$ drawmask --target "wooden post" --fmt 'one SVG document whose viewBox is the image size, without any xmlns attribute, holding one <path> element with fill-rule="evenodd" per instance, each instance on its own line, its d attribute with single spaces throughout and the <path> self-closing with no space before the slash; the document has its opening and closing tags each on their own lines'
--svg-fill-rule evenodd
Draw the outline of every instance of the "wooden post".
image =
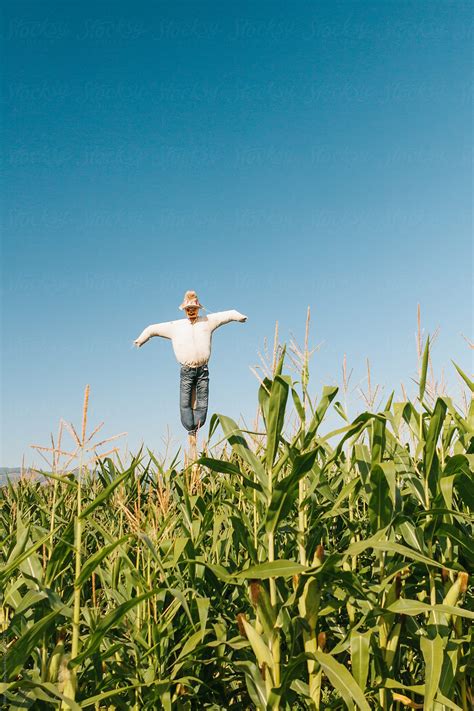
<svg viewBox="0 0 474 711">
<path fill-rule="evenodd" d="M 190 450 L 190 458 L 193 460 L 197 458 L 197 439 L 196 434 L 188 434 L 188 438 Z"/>
</svg>

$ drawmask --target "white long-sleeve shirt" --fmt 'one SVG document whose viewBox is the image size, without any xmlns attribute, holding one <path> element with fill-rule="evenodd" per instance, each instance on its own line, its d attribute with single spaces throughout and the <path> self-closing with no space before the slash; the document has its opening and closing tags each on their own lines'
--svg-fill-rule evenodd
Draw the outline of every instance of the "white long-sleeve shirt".
<svg viewBox="0 0 474 711">
<path fill-rule="evenodd" d="M 187 318 L 166 322 L 151 325 L 144 329 L 135 342 L 136 346 L 141 346 L 154 336 L 159 336 L 171 340 L 173 349 L 177 360 L 180 364 L 195 367 L 208 363 L 211 353 L 212 333 L 219 327 L 232 321 L 244 322 L 248 318 L 235 310 L 225 311 L 212 313 L 206 316 L 201 316 L 193 323 Z"/>
</svg>

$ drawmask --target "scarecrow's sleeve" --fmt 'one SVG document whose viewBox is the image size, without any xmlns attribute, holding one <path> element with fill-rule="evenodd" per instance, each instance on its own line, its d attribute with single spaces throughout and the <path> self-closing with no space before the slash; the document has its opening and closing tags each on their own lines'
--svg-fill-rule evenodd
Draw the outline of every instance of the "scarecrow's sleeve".
<svg viewBox="0 0 474 711">
<path fill-rule="evenodd" d="M 173 325 L 174 322 L 165 322 L 163 323 L 153 324 L 144 329 L 138 338 L 133 342 L 137 347 L 141 347 L 145 343 L 152 337 L 157 336 L 169 339 L 173 338 L 172 337 Z"/>
<path fill-rule="evenodd" d="M 230 310 L 226 311 L 212 313 L 208 315 L 208 319 L 211 325 L 213 331 L 219 327 L 223 325 L 233 321 L 244 322 L 247 320 L 247 316 L 244 315 L 235 310 Z"/>
</svg>

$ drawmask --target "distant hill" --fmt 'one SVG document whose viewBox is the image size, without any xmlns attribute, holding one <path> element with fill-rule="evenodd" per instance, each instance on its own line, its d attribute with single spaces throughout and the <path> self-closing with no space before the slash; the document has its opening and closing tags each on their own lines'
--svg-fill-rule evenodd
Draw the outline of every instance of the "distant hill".
<svg viewBox="0 0 474 711">
<path fill-rule="evenodd" d="M 5 485 L 7 482 L 7 477 L 12 482 L 16 481 L 20 478 L 21 474 L 21 467 L 0 467 L 0 485 Z M 26 475 L 30 468 L 25 467 L 24 471 Z"/>
<path fill-rule="evenodd" d="M 6 485 L 7 481 L 7 477 L 12 482 L 16 481 L 20 478 L 21 474 L 21 467 L 0 467 L 0 486 Z M 42 481 L 45 481 L 45 477 L 38 473 L 34 473 L 35 478 L 37 478 Z M 72 473 L 73 474 L 77 474 L 77 467 L 76 469 L 68 470 L 68 474 Z M 28 473 L 28 467 L 25 468 L 25 473 Z M 65 474 L 62 471 L 61 474 Z"/>
<path fill-rule="evenodd" d="M 10 468 L 6 467 L 0 468 L 0 485 L 6 484 L 7 480 L 7 476 L 11 481 L 13 481 L 20 477 L 21 471 L 21 467 L 16 467 Z"/>
</svg>

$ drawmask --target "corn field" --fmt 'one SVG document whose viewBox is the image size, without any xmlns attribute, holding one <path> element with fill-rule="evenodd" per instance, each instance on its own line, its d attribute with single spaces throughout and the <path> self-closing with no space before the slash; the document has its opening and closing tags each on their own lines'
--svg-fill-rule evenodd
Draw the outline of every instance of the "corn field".
<svg viewBox="0 0 474 711">
<path fill-rule="evenodd" d="M 158 460 L 151 450 L 141 450 L 125 465 L 115 456 L 99 457 L 92 466 L 82 460 L 75 473 L 54 467 L 39 480 L 23 479 L 0 488 L 0 597 L 1 661 L 0 697 L 4 709 L 213 709 L 289 709 L 473 709 L 473 591 L 468 582 L 474 563 L 473 527 L 474 497 L 474 386 L 469 377 L 455 365 L 471 396 L 464 411 L 447 396 L 427 394 L 428 338 L 414 400 L 394 401 L 393 392 L 382 408 L 349 418 L 335 386 L 327 386 L 315 397 L 310 397 L 307 349 L 297 379 L 287 372 L 288 355 L 283 347 L 270 373 L 260 380 L 258 398 L 261 426 L 252 431 L 241 429 L 230 417 L 215 413 L 209 422 L 209 439 L 217 442 L 187 467 Z M 321 435 L 329 412 L 340 418 L 340 428 Z M 288 435 L 290 410 L 294 426 Z"/>
</svg>

